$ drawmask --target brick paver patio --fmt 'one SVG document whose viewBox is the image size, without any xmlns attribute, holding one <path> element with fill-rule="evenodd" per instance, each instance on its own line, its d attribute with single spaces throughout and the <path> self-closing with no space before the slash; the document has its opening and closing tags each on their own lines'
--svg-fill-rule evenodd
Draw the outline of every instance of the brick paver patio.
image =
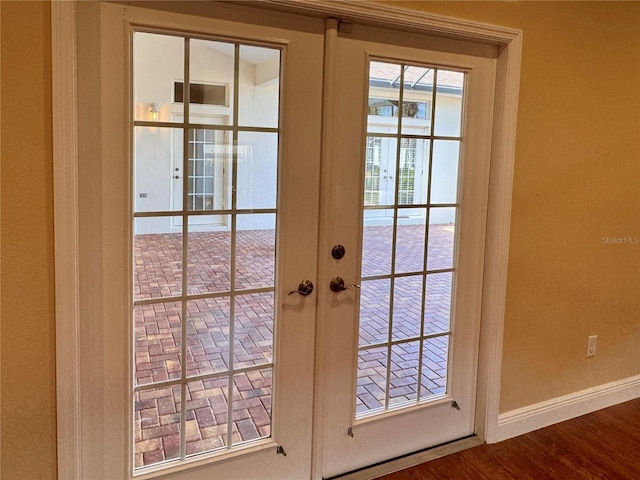
<svg viewBox="0 0 640 480">
<path fill-rule="evenodd" d="M 236 295 L 234 301 L 234 329 L 231 333 L 229 296 L 190 300 L 186 306 L 186 374 L 195 379 L 184 386 L 175 385 L 146 388 L 134 394 L 135 414 L 136 468 L 180 457 L 180 402 L 185 401 L 185 424 L 186 454 L 191 455 L 269 436 L 270 431 L 273 317 L 273 292 Z M 391 339 L 402 342 L 391 346 L 388 400 L 389 407 L 443 393 L 446 388 L 448 335 L 426 339 L 421 350 L 417 336 L 449 331 L 452 272 L 427 274 L 423 332 L 420 328 L 423 275 L 410 275 L 424 269 L 424 225 L 401 226 L 397 238 L 395 271 L 406 275 L 394 278 L 393 307 L 390 298 L 390 279 L 363 280 L 361 294 L 359 367 L 358 372 L 357 411 L 361 414 L 385 408 L 389 348 L 381 343 L 388 342 L 390 309 L 392 314 Z M 180 379 L 182 369 L 181 302 L 164 302 L 135 307 L 135 380 L 137 387 Z M 136 300 L 180 296 L 182 285 L 182 234 L 144 234 L 135 237 L 135 272 L 134 293 Z M 188 294 L 229 291 L 231 278 L 230 267 L 231 235 L 227 232 L 189 233 L 187 276 Z M 236 289 L 249 289 L 273 286 L 274 230 L 238 231 L 236 245 Z M 389 275 L 391 269 L 392 227 L 367 227 L 364 239 L 363 276 Z M 427 270 L 451 269 L 453 260 L 453 226 L 432 224 L 429 229 Z M 230 341 L 233 335 L 233 369 L 256 367 L 228 378 Z M 233 393 L 231 420 L 228 409 L 229 388 Z"/>
</svg>

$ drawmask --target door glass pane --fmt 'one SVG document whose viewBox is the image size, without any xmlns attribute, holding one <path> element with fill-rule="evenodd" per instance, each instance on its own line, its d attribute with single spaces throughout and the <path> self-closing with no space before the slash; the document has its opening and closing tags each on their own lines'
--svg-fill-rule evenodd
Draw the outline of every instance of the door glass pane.
<svg viewBox="0 0 640 480">
<path fill-rule="evenodd" d="M 173 127 L 149 125 L 150 119 L 137 116 L 132 127 L 135 177 L 133 219 L 133 316 L 135 366 L 132 381 L 135 399 L 132 410 L 135 426 L 135 469 L 218 450 L 231 451 L 271 435 L 272 374 L 274 370 L 275 288 L 275 240 L 276 236 L 280 82 L 280 49 L 183 37 L 170 37 L 180 46 L 179 55 L 169 48 L 158 62 L 173 66 L 169 77 L 139 71 L 150 64 L 139 57 L 147 52 L 139 46 L 148 39 L 143 35 L 133 52 L 135 71 L 132 88 L 171 92 L 173 99 L 160 107 L 163 122 L 171 122 Z M 233 105 L 238 105 L 244 125 L 240 126 Z M 185 119 L 184 100 L 189 96 L 188 123 Z M 190 59 L 187 82 L 184 74 L 186 57 Z M 259 208 L 261 213 L 246 213 Z"/>
<path fill-rule="evenodd" d="M 272 292 L 266 293 L 256 293 L 237 296 L 235 300 L 234 343 L 234 353 L 233 364 L 234 370 L 251 366 L 272 364 L 273 358 L 273 340 L 274 296 Z"/>
<path fill-rule="evenodd" d="M 404 79 L 402 121 L 402 134 L 419 132 L 419 134 L 426 135 L 430 133 L 431 123 L 431 114 L 433 90 L 433 85 L 435 69 L 429 67 L 415 66 L 405 66 L 403 78 Z"/>
<path fill-rule="evenodd" d="M 421 315 L 423 292 L 423 275 L 413 275 L 411 276 L 395 278 L 393 292 L 393 340 L 402 340 L 419 337 L 421 332 Z"/>
<path fill-rule="evenodd" d="M 413 403 L 417 400 L 418 382 L 419 347 L 421 342 L 407 342 L 392 346 L 389 388 L 389 406 L 395 406 L 409 403 Z"/>
<path fill-rule="evenodd" d="M 379 137 L 371 136 L 367 137 L 365 149 L 365 178 L 364 201 L 365 205 L 391 205 L 394 203 L 396 184 L 395 176 L 396 166 L 396 150 L 397 140 L 393 138 Z"/>
<path fill-rule="evenodd" d="M 446 392 L 449 345 L 449 335 L 442 336 L 426 339 L 423 344 L 421 376 L 421 399 L 426 399 L 440 395 Z"/>
<path fill-rule="evenodd" d="M 427 274 L 426 279 L 426 295 L 424 319 L 424 330 L 425 334 L 443 333 L 449 331 L 451 323 L 451 299 L 453 279 L 453 272 L 444 272 L 440 273 Z"/>
<path fill-rule="evenodd" d="M 454 264 L 454 250 L 455 234 L 456 208 L 429 208 L 429 219 L 427 261 L 427 270 L 440 270 L 453 268 Z"/>
<path fill-rule="evenodd" d="M 151 127 L 138 126 L 134 128 L 134 171 L 135 175 L 134 208 L 136 212 L 157 212 L 179 210 L 183 207 L 180 201 L 174 201 L 174 196 L 181 200 L 183 153 L 182 155 L 183 130 L 175 128 Z"/>
<path fill-rule="evenodd" d="M 214 216 L 210 215 L 189 216 L 189 228 L 187 257 L 187 290 L 189 294 L 197 294 L 230 291 L 231 246 L 231 233 L 228 229 L 230 222 L 230 215 L 224 215 Z"/>
<path fill-rule="evenodd" d="M 357 416 L 363 416 L 384 409 L 385 405 L 387 381 L 387 366 L 388 350 L 386 346 L 376 348 L 364 349 L 360 350 L 358 354 L 357 384 L 356 407 Z"/>
<path fill-rule="evenodd" d="M 278 128 L 280 69 L 280 49 L 241 45 L 239 53 L 240 60 L 239 71 L 240 82 L 239 89 L 239 126 Z"/>
<path fill-rule="evenodd" d="M 372 61 L 369 65 L 369 80 L 368 111 L 369 125 L 375 124 L 383 124 L 392 128 L 393 133 L 397 133 L 398 117 L 398 111 L 400 88 L 401 65 L 384 62 Z"/>
<path fill-rule="evenodd" d="M 429 172 L 429 158 L 430 144 L 429 140 L 412 138 L 402 138 L 399 156 L 398 177 L 398 204 L 403 205 L 426 204 L 427 198 L 427 180 Z"/>
<path fill-rule="evenodd" d="M 215 373 L 225 372 L 229 370 L 229 354 L 230 348 L 229 344 L 230 316 L 230 301 L 229 296 L 192 300 L 187 303 L 187 375 L 193 377 Z"/>
<path fill-rule="evenodd" d="M 238 444 L 270 436 L 271 399 L 272 369 L 266 368 L 235 375 L 233 379 L 234 397 L 232 412 L 233 425 L 234 429 L 232 436 L 233 444 Z"/>
<path fill-rule="evenodd" d="M 391 273 L 391 262 L 393 246 L 393 233 L 394 211 L 391 209 L 373 209 L 364 211 L 362 258 L 362 276 L 387 275 Z"/>
<path fill-rule="evenodd" d="M 134 349 L 135 385 L 142 385 L 165 382 L 169 380 L 179 379 L 181 375 L 182 341 L 182 317 L 181 306 L 180 302 L 167 302 L 134 307 Z"/>
<path fill-rule="evenodd" d="M 435 140 L 433 148 L 432 171 L 431 179 L 430 204 L 452 204 L 457 202 L 458 170 L 460 141 L 449 141 Z"/>
<path fill-rule="evenodd" d="M 360 313 L 359 320 L 360 324 L 359 333 L 359 345 L 360 347 L 387 342 L 389 333 L 390 289 L 390 279 L 383 279 L 381 280 L 369 280 L 361 282 L 361 290 Z"/>
<path fill-rule="evenodd" d="M 442 136 L 460 137 L 461 133 L 462 114 L 463 106 L 463 94 L 465 73 L 443 70 L 437 70 L 437 77 L 436 98 L 435 113 L 435 135 Z"/>
<path fill-rule="evenodd" d="M 203 129 L 192 129 L 188 131 L 187 148 L 188 155 L 187 166 L 188 185 L 187 204 L 189 210 L 220 210 L 225 208 L 225 166 L 229 164 L 230 157 L 228 153 L 231 149 L 227 142 L 228 135 L 222 131 Z"/>
<path fill-rule="evenodd" d="M 416 209 L 416 215 L 411 217 L 404 215 L 406 209 L 400 209 L 398 212 L 398 220 L 396 228 L 396 234 L 395 273 L 403 273 L 420 272 L 424 270 L 424 263 L 426 224 L 426 209 Z"/>
<path fill-rule="evenodd" d="M 235 247 L 236 251 L 236 268 L 235 273 L 236 277 L 235 288 L 240 289 L 248 289 L 268 287 L 273 287 L 275 280 L 274 274 L 275 270 L 275 225 L 276 217 L 272 214 L 250 214 L 248 215 L 237 215 L 237 230 Z"/>
<path fill-rule="evenodd" d="M 134 270 L 134 300 L 179 296 L 182 291 L 182 258 L 183 246 L 182 233 L 173 231 L 171 226 L 177 221 L 177 217 L 163 217 L 151 217 L 137 218 L 134 223 L 134 237 L 133 242 L 134 256 L 133 260 Z"/>
<path fill-rule="evenodd" d="M 219 124 L 218 117 L 223 116 L 228 124 L 233 124 L 234 118 L 233 102 L 234 92 L 235 47 L 234 43 L 195 39 L 189 39 L 190 63 L 189 68 L 190 84 L 189 93 L 191 98 L 189 106 L 190 122 L 196 124 Z M 176 78 L 183 78 L 183 74 Z"/>
<path fill-rule="evenodd" d="M 144 389 L 135 392 L 133 400 L 134 422 L 135 457 L 135 468 L 145 467 L 180 457 L 180 416 L 181 390 L 180 386 Z"/>
<path fill-rule="evenodd" d="M 359 335 L 358 388 L 356 398 L 356 418 L 427 401 L 446 392 L 446 374 L 448 367 L 448 339 L 452 322 L 451 303 L 455 274 L 455 232 L 457 209 L 460 144 L 464 74 L 433 67 L 372 60 L 369 71 L 367 134 L 364 146 L 364 180 L 361 287 Z M 377 103 L 371 99 L 386 99 L 389 104 Z M 447 140 L 440 136 L 456 137 Z"/>
<path fill-rule="evenodd" d="M 203 380 L 197 380 L 186 384 L 185 392 L 186 396 L 185 444 L 187 456 L 195 455 L 224 448 L 227 444 L 228 420 L 228 407 L 227 403 L 228 381 L 226 377 L 220 377 Z"/>
<path fill-rule="evenodd" d="M 243 132 L 238 133 L 238 143 L 236 156 L 237 172 L 237 209 L 255 209 L 274 208 L 276 204 L 277 188 L 278 133 L 248 132 Z"/>
<path fill-rule="evenodd" d="M 184 38 L 179 36 L 142 32 L 135 32 L 133 39 L 134 101 L 134 118 L 138 121 L 154 121 L 171 122 L 173 114 L 183 114 L 182 98 L 174 98 L 172 86 L 174 79 L 184 77 Z"/>
</svg>

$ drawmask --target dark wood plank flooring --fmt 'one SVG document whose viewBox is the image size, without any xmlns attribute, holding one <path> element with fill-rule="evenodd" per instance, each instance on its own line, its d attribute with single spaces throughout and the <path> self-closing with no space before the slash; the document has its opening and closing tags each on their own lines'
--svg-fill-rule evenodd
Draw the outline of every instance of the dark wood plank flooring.
<svg viewBox="0 0 640 480">
<path fill-rule="evenodd" d="M 495 444 L 479 446 L 380 478 L 380 480 L 443 480 L 447 479 L 464 480 L 542 480 L 546 479 L 561 480 L 640 480 L 640 398 Z"/>
</svg>

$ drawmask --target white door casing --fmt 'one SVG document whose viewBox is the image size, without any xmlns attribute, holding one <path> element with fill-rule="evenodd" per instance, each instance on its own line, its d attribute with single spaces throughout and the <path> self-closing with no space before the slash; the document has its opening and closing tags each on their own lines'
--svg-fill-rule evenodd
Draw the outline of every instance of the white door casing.
<svg viewBox="0 0 640 480">
<path fill-rule="evenodd" d="M 90 373 L 105 366 L 84 364 L 83 348 L 93 348 L 91 359 L 110 363 L 111 371 L 105 371 L 104 383 L 114 387 L 109 398 L 118 398 L 117 391 L 125 389 L 114 370 L 119 359 L 102 357 L 100 344 L 85 343 L 87 331 L 80 321 L 89 309 L 112 308 L 109 304 L 114 292 L 104 289 L 100 279 L 86 275 L 99 260 L 100 254 L 83 246 L 83 239 L 94 238 L 113 225 L 125 225 L 127 220 L 120 216 L 98 219 L 95 215 L 103 201 L 121 205 L 124 197 L 112 186 L 100 188 L 99 183 L 78 184 L 77 177 L 88 173 L 81 160 L 88 153 L 96 153 L 96 146 L 81 144 L 78 154 L 78 123 L 75 116 L 78 98 L 87 99 L 87 104 L 80 103 L 80 119 L 92 101 L 101 100 L 87 86 L 100 84 L 100 71 L 76 73 L 76 67 L 93 54 L 84 43 L 88 37 L 97 40 L 97 31 L 90 31 L 91 25 L 80 25 L 81 44 L 76 45 L 76 5 L 57 2 L 52 5 L 52 35 L 54 54 L 54 99 L 54 142 L 56 253 L 58 372 L 58 389 L 59 475 L 63 478 L 93 478 L 92 473 L 108 471 L 122 472 L 127 459 L 112 455 L 92 456 L 92 442 L 97 431 L 109 441 L 120 442 L 119 433 L 123 427 L 105 409 L 104 400 L 89 404 L 86 395 L 93 382 L 100 381 Z M 384 20 L 406 28 L 474 39 L 498 45 L 496 94 L 485 259 L 485 276 L 488 280 L 482 293 L 483 326 L 480 339 L 478 399 L 475 418 L 475 433 L 492 442 L 497 420 L 503 308 L 509 224 L 511 184 L 521 35 L 518 31 L 412 12 L 409 16 L 402 10 L 360 2 L 322 2 L 308 1 L 298 5 L 303 9 L 313 9 L 321 14 L 347 15 L 367 22 Z M 111 324 L 95 324 L 90 326 L 103 334 L 109 343 L 120 335 Z M 320 478 L 322 451 L 317 440 L 314 447 L 315 467 L 312 478 Z M 316 410 L 315 439 L 323 435 L 323 410 Z M 105 267 L 105 275 L 127 275 L 122 266 L 114 265 Z M 91 204 L 84 204 L 89 190 L 102 192 L 102 199 L 93 199 Z M 89 215 L 95 224 L 89 232 L 77 229 Z M 120 176 L 117 167 L 104 165 L 102 174 Z M 118 121 L 117 112 L 103 112 L 103 121 Z M 103 151 L 118 149 L 126 155 L 126 146 L 111 144 L 103 147 Z M 327 389 L 320 374 L 316 382 L 316 390 L 321 394 Z M 86 292 L 96 293 L 95 300 L 88 305 L 82 301 Z M 297 2 L 268 2 L 286 10 Z M 79 261 L 92 257 L 96 259 L 85 269 L 79 268 Z M 107 64 L 117 69 L 123 68 L 116 58 L 109 58 Z M 334 39 L 328 36 L 325 42 L 329 57 Z M 331 242 L 322 236 L 320 254 Z M 331 64 L 325 64 L 325 78 L 331 77 Z M 128 405 L 116 405 L 116 413 L 124 413 Z M 108 101 L 113 102 L 110 92 L 102 92 Z M 326 152 L 329 146 L 326 136 L 323 144 Z M 321 374 L 325 366 L 318 362 L 318 369 Z M 108 238 L 102 248 L 110 249 Z M 80 415 L 90 409 L 91 415 Z"/>
</svg>

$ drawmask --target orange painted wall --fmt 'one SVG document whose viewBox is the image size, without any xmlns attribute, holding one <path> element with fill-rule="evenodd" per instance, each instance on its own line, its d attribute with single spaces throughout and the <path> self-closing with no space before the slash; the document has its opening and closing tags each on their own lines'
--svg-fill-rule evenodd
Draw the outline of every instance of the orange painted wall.
<svg viewBox="0 0 640 480">
<path fill-rule="evenodd" d="M 2 0 L 0 4 L 1 26 L 1 202 L 1 350 L 1 476 L 3 480 L 47 479 L 56 478 L 55 353 L 52 155 L 50 9 L 48 4 L 39 2 L 11 2 Z"/>
<path fill-rule="evenodd" d="M 501 410 L 506 411 L 640 373 L 640 244 L 604 243 L 603 238 L 640 236 L 640 52 L 640 2 L 509 2 L 392 2 L 403 6 L 524 29 L 524 46 L 516 154 L 502 381 Z M 55 340 L 52 183 L 50 9 L 47 3 L 0 1 L 2 51 L 1 56 L 2 105 L 1 157 L 1 380 L 2 479 L 55 478 Z M 598 355 L 585 359 L 586 336 L 599 334 Z"/>
</svg>

